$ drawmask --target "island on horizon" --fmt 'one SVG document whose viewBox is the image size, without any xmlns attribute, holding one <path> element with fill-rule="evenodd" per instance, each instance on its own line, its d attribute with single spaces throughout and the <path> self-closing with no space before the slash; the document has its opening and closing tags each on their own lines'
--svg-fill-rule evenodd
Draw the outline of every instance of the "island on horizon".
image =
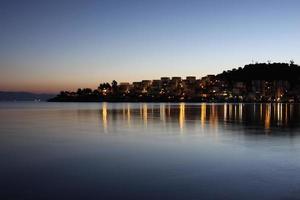
<svg viewBox="0 0 300 200">
<path fill-rule="evenodd" d="M 194 76 L 187 76 L 185 80 L 180 77 L 162 77 L 157 80 L 143 80 L 139 82 L 127 83 L 129 82 L 122 82 L 118 84 L 115 80 L 111 83 L 101 83 L 97 89 L 83 88 L 79 88 L 76 92 L 68 91 L 63 91 L 55 97 L 47 100 L 51 102 L 300 102 L 300 66 L 291 61 L 290 63 L 261 63 L 249 64 L 239 68 L 226 71 L 216 75 L 208 75 L 199 79 Z"/>
</svg>

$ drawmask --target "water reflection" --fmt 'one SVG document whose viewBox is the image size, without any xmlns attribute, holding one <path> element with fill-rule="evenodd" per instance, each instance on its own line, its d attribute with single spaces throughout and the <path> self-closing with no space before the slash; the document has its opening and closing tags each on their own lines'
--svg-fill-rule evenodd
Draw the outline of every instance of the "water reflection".
<svg viewBox="0 0 300 200">
<path fill-rule="evenodd" d="M 221 199 L 227 196 L 233 199 L 258 199 L 262 196 L 266 199 L 297 199 L 300 180 L 299 174 L 300 170 L 300 140 L 298 136 L 300 125 L 299 110 L 300 104 L 198 104 L 182 103 L 178 104 L 166 103 L 40 103 L 32 104 L 0 104 L 1 127 L 0 152 L 1 199 L 37 199 L 47 196 L 51 199 L 59 199 L 62 195 L 69 199 L 75 199 L 83 194 L 86 199 L 155 199 L 188 199 Z M 37 173 L 44 181 L 42 185 L 36 177 Z M 76 188 L 69 197 L 70 188 Z M 190 190 L 177 190 L 188 186 Z M 37 193 L 31 193 L 32 187 Z M 91 194 L 88 198 L 85 194 Z"/>
<path fill-rule="evenodd" d="M 201 106 L 200 111 L 201 109 L 201 118 L 200 121 L 201 119 L 201 124 L 203 128 L 205 126 L 206 116 L 206 104 L 201 104 L 200 108 Z"/>
<path fill-rule="evenodd" d="M 102 113 L 103 125 L 104 131 L 106 134 L 107 130 L 107 103 L 104 102 L 102 105 Z"/>
<path fill-rule="evenodd" d="M 270 104 L 266 104 L 265 115 L 265 128 L 267 131 L 270 127 L 271 119 L 271 105 Z"/>
<path fill-rule="evenodd" d="M 127 121 L 129 128 L 131 123 L 130 121 L 131 117 L 129 116 L 131 115 L 130 108 L 130 104 L 127 104 Z"/>
<path fill-rule="evenodd" d="M 145 102 L 143 105 L 142 113 L 143 117 L 144 126 L 147 127 L 148 115 L 148 106 Z"/>
<path fill-rule="evenodd" d="M 263 130 L 269 133 L 272 129 L 281 128 L 297 128 L 298 124 L 298 115 L 299 105 L 287 104 L 277 103 L 279 104 L 227 104 L 209 104 L 205 103 L 199 104 L 188 104 L 184 103 L 176 104 L 163 103 L 159 104 L 149 104 L 145 103 L 139 104 L 134 104 L 126 103 L 122 104 L 122 108 L 108 106 L 108 103 L 103 103 L 100 112 L 102 119 L 102 125 L 105 132 L 107 132 L 110 125 L 112 125 L 108 119 L 118 119 L 119 123 L 122 122 L 129 127 L 136 125 L 142 124 L 146 129 L 149 124 L 154 125 L 161 125 L 165 127 L 167 123 L 172 126 L 177 126 L 182 133 L 186 128 L 186 124 L 195 124 L 203 129 L 206 127 L 217 130 L 219 126 L 226 127 L 236 125 L 249 128 L 250 127 Z"/>
<path fill-rule="evenodd" d="M 161 104 L 160 107 L 160 120 L 164 122 L 162 123 L 165 123 L 165 117 L 166 119 L 165 115 L 166 111 L 165 104 Z"/>
<path fill-rule="evenodd" d="M 184 126 L 185 122 L 185 105 L 184 103 L 180 103 L 179 108 L 179 126 L 181 131 L 183 131 Z"/>
</svg>

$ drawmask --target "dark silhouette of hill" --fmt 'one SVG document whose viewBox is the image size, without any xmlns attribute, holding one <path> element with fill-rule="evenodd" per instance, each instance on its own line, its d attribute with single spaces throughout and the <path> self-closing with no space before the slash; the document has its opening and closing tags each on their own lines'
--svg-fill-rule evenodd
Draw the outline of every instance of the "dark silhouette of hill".
<svg viewBox="0 0 300 200">
<path fill-rule="evenodd" d="M 250 64 L 246 65 L 242 68 L 241 66 L 237 69 L 235 69 L 229 70 L 217 75 L 217 79 L 222 79 L 230 82 L 234 82 L 238 81 L 249 82 L 252 80 L 263 80 L 267 81 L 284 80 L 288 80 L 291 84 L 295 84 L 300 82 L 300 66 L 294 64 L 291 60 L 291 63 L 262 63 Z"/>
<path fill-rule="evenodd" d="M 35 100 L 46 101 L 49 99 L 54 97 L 56 95 L 50 94 L 39 94 L 27 92 L 16 92 L 4 91 L 0 91 L 0 101 L 33 101 Z"/>
</svg>

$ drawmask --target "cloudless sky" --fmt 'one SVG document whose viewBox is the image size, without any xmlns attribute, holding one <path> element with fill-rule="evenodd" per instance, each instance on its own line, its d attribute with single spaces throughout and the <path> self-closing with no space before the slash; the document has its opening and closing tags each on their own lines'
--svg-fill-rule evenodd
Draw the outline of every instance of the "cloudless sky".
<svg viewBox="0 0 300 200">
<path fill-rule="evenodd" d="M 130 0 L 48 0 L 0 0 L 0 90 L 44 92 L 57 92 L 61 90 L 73 90 L 79 87 L 87 87 L 96 88 L 100 82 L 111 82 L 114 78 L 119 82 L 125 81 L 130 82 L 145 79 L 158 79 L 162 76 L 181 76 L 194 75 L 198 77 L 219 73 L 225 70 L 242 66 L 253 61 L 264 62 L 270 60 L 274 62 L 289 62 L 292 58 L 296 63 L 300 63 L 300 0 L 227 0 Z"/>
</svg>

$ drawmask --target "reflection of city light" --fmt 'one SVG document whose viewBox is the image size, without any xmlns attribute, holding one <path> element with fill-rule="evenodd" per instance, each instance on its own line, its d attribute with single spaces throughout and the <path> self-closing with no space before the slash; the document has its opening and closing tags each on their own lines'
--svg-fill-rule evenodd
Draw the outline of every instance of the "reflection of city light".
<svg viewBox="0 0 300 200">
<path fill-rule="evenodd" d="M 234 119 L 238 118 L 237 117 L 237 105 L 235 103 L 234 108 Z"/>
<path fill-rule="evenodd" d="M 288 122 L 288 104 L 285 104 L 285 124 L 289 123 Z"/>
<path fill-rule="evenodd" d="M 210 120 L 210 124 L 215 128 L 217 128 L 218 124 L 218 119 L 216 106 L 217 105 L 213 104 L 211 106 Z"/>
<path fill-rule="evenodd" d="M 276 105 L 278 105 L 274 103 L 272 104 L 271 105 L 271 113 L 275 113 L 272 115 L 271 116 L 273 117 L 272 121 L 276 121 L 278 118 L 277 114 L 277 110 L 278 110 Z"/>
<path fill-rule="evenodd" d="M 243 115 L 243 104 L 239 104 L 239 120 L 242 121 Z"/>
<path fill-rule="evenodd" d="M 141 104 L 140 105 L 140 117 L 143 118 L 143 108 Z"/>
<path fill-rule="evenodd" d="M 229 105 L 229 118 L 232 119 L 232 106 L 234 105 L 230 104 Z"/>
<path fill-rule="evenodd" d="M 224 121 L 228 120 L 227 119 L 227 104 L 225 102 L 224 107 Z"/>
<path fill-rule="evenodd" d="M 280 121 L 282 124 L 283 116 L 283 105 L 284 104 L 280 103 Z"/>
<path fill-rule="evenodd" d="M 113 119 L 114 125 L 117 119 L 118 121 L 117 125 L 121 126 L 132 127 L 135 123 L 131 124 L 131 122 L 136 122 L 147 128 L 157 125 L 167 130 L 174 124 L 174 120 L 178 123 L 177 128 L 179 132 L 184 133 L 187 129 L 187 127 L 193 129 L 193 127 L 187 126 L 192 124 L 203 133 L 208 130 L 211 130 L 210 133 L 217 134 L 219 130 L 219 126 L 222 128 L 229 128 L 233 125 L 237 124 L 240 126 L 248 126 L 248 124 L 241 123 L 241 121 L 252 123 L 264 130 L 265 130 L 265 133 L 270 133 L 271 127 L 278 128 L 278 126 L 287 126 L 292 123 L 290 115 L 295 118 L 298 113 L 296 113 L 297 108 L 294 107 L 295 113 L 291 114 L 292 104 L 287 103 L 251 104 L 236 104 L 226 103 L 222 104 L 208 103 L 200 103 L 194 111 L 195 105 L 189 106 L 191 105 L 185 103 L 175 104 L 170 103 L 152 104 L 143 103 L 137 104 L 124 103 L 117 107 L 118 110 L 110 110 L 110 103 L 102 103 L 98 112 L 99 125 L 102 133 L 111 133 L 111 125 Z M 172 115 L 168 116 L 168 111 L 169 109 Z M 230 110 L 232 110 L 232 118 L 230 118 Z M 261 111 L 262 113 L 262 118 L 259 118 Z M 234 112 L 236 112 L 236 118 L 234 118 Z M 139 115 L 139 111 L 141 111 L 141 116 Z M 219 123 L 221 119 L 222 124 Z M 199 121 L 194 121 L 198 119 Z"/>
<path fill-rule="evenodd" d="M 185 118 L 185 104 L 184 103 L 180 103 L 179 118 L 179 125 L 181 130 L 183 130 L 184 126 Z"/>
<path fill-rule="evenodd" d="M 277 115 L 278 123 L 281 124 L 282 124 L 282 103 L 277 103 Z"/>
<path fill-rule="evenodd" d="M 130 108 L 130 104 L 127 104 L 127 120 L 129 128 L 131 124 L 131 115 Z"/>
<path fill-rule="evenodd" d="M 205 126 L 206 114 L 206 104 L 204 103 L 202 104 L 201 105 L 201 126 L 204 127 Z"/>
<path fill-rule="evenodd" d="M 165 104 L 161 104 L 160 107 L 160 118 L 164 123 L 165 121 Z"/>
<path fill-rule="evenodd" d="M 102 118 L 104 131 L 107 132 L 107 103 L 104 102 L 102 105 Z"/>
<path fill-rule="evenodd" d="M 269 129 L 270 128 L 271 114 L 271 105 L 269 104 L 266 105 L 265 116 L 265 129 Z"/>
<path fill-rule="evenodd" d="M 293 104 L 290 104 L 289 110 L 290 112 L 289 111 L 290 115 L 290 120 L 292 118 L 293 114 Z"/>
<path fill-rule="evenodd" d="M 126 116 L 126 109 L 124 104 L 123 104 L 122 108 L 122 112 L 123 116 L 122 114 L 123 118 L 123 122 L 125 120 Z"/>
<path fill-rule="evenodd" d="M 143 106 L 143 117 L 144 125 L 147 126 L 147 122 L 148 118 L 147 120 L 148 115 L 147 110 L 148 108 L 146 103 L 144 103 Z"/>
</svg>

